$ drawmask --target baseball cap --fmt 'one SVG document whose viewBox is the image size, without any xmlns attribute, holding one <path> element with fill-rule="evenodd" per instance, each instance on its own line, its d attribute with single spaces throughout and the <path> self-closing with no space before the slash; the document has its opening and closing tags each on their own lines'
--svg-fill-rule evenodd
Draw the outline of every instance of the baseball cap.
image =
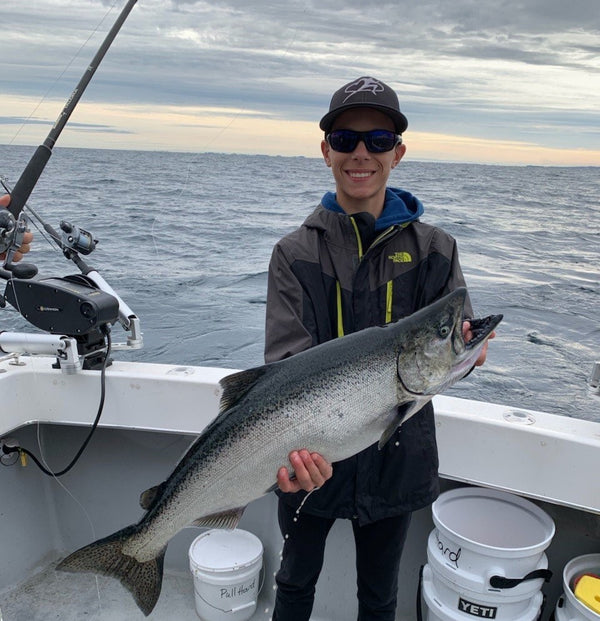
<svg viewBox="0 0 600 621">
<path fill-rule="evenodd" d="M 333 94 L 330 104 L 329 111 L 320 121 L 319 126 L 325 133 L 329 132 L 337 116 L 348 109 L 363 107 L 373 108 L 379 110 L 387 115 L 393 120 L 396 132 L 400 134 L 406 130 L 408 122 L 404 114 L 400 111 L 398 98 L 394 90 L 383 82 L 372 77 L 364 76 L 350 82 L 342 87 Z"/>
</svg>

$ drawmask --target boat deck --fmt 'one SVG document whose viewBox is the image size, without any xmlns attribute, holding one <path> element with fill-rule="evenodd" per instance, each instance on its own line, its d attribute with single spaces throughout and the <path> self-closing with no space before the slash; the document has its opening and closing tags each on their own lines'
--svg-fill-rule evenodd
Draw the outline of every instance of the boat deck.
<svg viewBox="0 0 600 621">
<path fill-rule="evenodd" d="M 62 621 L 133 621 L 139 619 L 179 621 L 199 621 L 195 606 L 193 578 L 191 572 L 166 571 L 161 595 L 154 611 L 146 618 L 139 610 L 130 594 L 114 579 L 83 574 L 72 574 L 55 571 L 56 563 L 51 563 L 44 570 L 13 590 L 0 595 L 1 609 L 0 619 L 4 621 L 48 621 L 54 619 Z M 252 620 L 268 620 L 270 615 L 268 603 L 262 595 Z"/>
<path fill-rule="evenodd" d="M 62 621 L 81 620 L 83 610 L 87 621 L 128 621 L 139 618 L 144 618 L 129 593 L 116 581 L 110 578 L 71 574 L 55 571 L 56 563 L 52 563 L 39 573 L 18 587 L 2 596 L 1 605 L 3 621 L 47 621 L 51 619 L 58 619 Z M 195 612 L 193 580 L 191 574 L 168 572 L 165 576 L 163 587 L 164 592 L 150 618 L 158 619 L 170 617 L 179 621 L 199 621 Z"/>
</svg>

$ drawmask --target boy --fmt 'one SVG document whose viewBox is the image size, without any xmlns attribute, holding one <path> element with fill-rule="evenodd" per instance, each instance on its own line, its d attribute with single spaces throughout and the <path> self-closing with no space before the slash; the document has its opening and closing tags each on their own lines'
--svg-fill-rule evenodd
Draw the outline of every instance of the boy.
<svg viewBox="0 0 600 621">
<path fill-rule="evenodd" d="M 395 92 L 385 83 L 370 77 L 360 77 L 336 91 L 320 126 L 325 135 L 320 147 L 326 164 L 332 169 L 336 193 L 326 192 L 321 203 L 299 229 L 283 238 L 275 247 L 270 263 L 267 301 L 265 361 L 279 360 L 326 341 L 374 325 L 382 325 L 404 317 L 464 285 L 455 240 L 440 229 L 418 221 L 424 210 L 420 201 L 407 191 L 386 187 L 390 173 L 407 151 L 401 136 L 408 126 Z M 331 466 L 321 456 L 304 449 L 289 454 L 296 477 L 290 480 L 286 467 L 278 471 L 279 524 L 285 539 L 282 564 L 276 578 L 277 590 L 273 621 L 308 621 L 314 601 L 315 586 L 321 569 L 327 535 L 336 518 L 351 519 L 356 546 L 358 621 L 394 621 L 400 558 L 412 512 L 432 503 L 439 493 L 437 448 L 432 404 L 427 405 L 398 429 L 394 437 L 380 452 L 376 445 Z M 485 351 L 476 364 L 484 364 Z M 469 339 L 467 321 L 463 330 Z M 302 502 L 301 515 L 294 520 Z"/>
</svg>

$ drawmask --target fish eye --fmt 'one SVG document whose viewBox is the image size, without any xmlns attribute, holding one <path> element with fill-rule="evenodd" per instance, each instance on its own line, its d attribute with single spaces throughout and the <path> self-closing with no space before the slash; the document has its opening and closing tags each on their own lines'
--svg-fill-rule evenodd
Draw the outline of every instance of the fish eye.
<svg viewBox="0 0 600 621">
<path fill-rule="evenodd" d="M 450 334 L 451 330 L 450 326 L 447 324 L 445 324 L 439 327 L 439 335 L 443 338 L 445 338 Z"/>
</svg>

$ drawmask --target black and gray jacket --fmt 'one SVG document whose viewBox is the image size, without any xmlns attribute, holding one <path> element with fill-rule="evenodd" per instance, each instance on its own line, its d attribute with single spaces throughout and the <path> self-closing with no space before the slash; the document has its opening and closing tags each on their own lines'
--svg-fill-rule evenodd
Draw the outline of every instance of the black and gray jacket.
<svg viewBox="0 0 600 621">
<path fill-rule="evenodd" d="M 269 268 L 267 304 L 265 360 L 270 362 L 282 359 L 313 346 L 361 329 L 398 320 L 425 306 L 464 284 L 454 239 L 440 229 L 414 219 L 420 211 L 414 209 L 414 217 L 379 231 L 382 224 L 366 213 L 349 216 L 339 210 L 326 209 L 321 203 L 300 228 L 280 240 L 274 249 Z M 307 500 L 302 510 L 321 517 L 356 518 L 362 524 L 422 508 L 434 501 L 439 492 L 437 449 L 432 405 L 428 405 L 399 428 L 395 435 L 381 451 L 374 445 L 354 456 L 334 464 L 333 477 Z M 286 502 L 298 507 L 306 493 L 278 494 Z M 406 192 L 399 191 L 406 198 L 416 199 Z"/>
</svg>

